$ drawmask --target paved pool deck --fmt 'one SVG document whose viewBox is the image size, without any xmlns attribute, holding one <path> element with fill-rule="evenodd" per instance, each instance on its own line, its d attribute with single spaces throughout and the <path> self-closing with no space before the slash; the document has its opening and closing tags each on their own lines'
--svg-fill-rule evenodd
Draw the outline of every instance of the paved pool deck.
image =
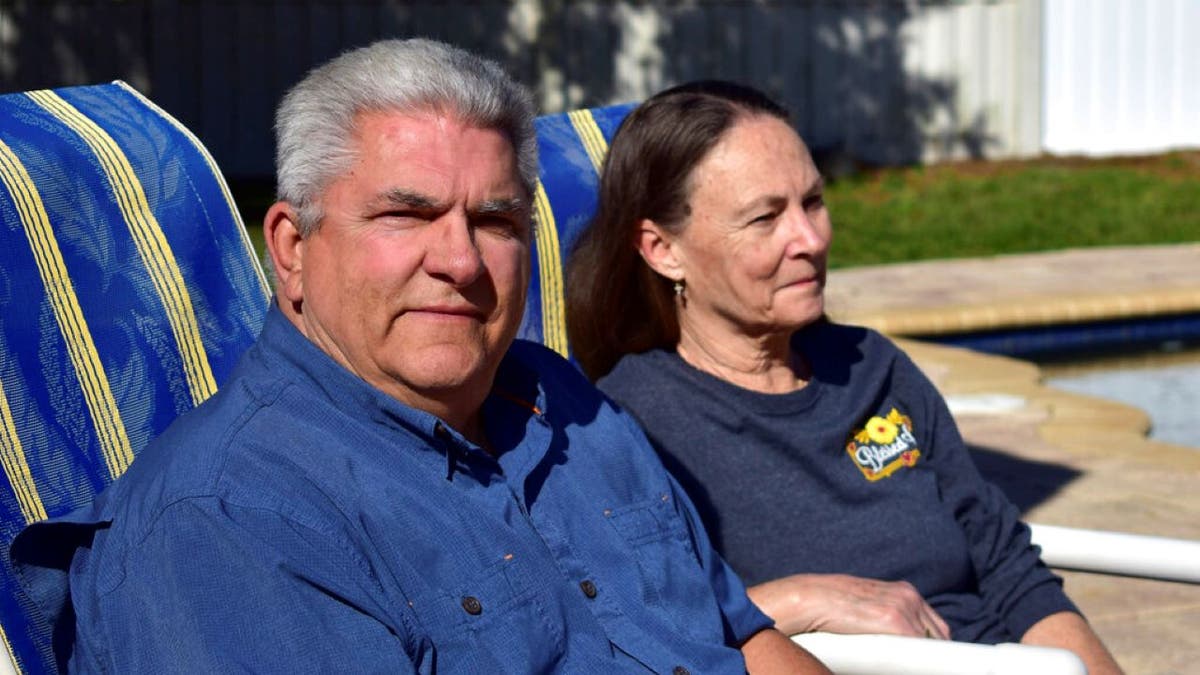
<svg viewBox="0 0 1200 675">
<path fill-rule="evenodd" d="M 1032 363 L 910 340 L 910 336 L 1200 312 L 1200 243 L 1186 245 L 1090 249 L 976 259 L 919 262 L 831 271 L 826 290 L 828 314 L 838 321 L 870 326 L 895 337 L 946 396 L 983 472 L 1007 490 L 1031 522 L 1200 540 L 1200 450 L 1147 440 L 1148 416 L 1139 409 L 1111 401 L 1073 394 L 1043 386 L 1039 369 Z M 1064 571 L 1065 587 L 1130 675 L 1200 673 L 1200 585 Z"/>
</svg>

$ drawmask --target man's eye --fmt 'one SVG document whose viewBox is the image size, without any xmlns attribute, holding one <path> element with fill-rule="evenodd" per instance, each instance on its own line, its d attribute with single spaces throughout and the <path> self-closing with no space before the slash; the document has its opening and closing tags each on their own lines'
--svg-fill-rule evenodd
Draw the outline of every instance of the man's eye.
<svg viewBox="0 0 1200 675">
<path fill-rule="evenodd" d="M 374 219 L 386 227 L 396 229 L 408 229 L 418 227 L 429 222 L 429 217 L 425 214 L 408 210 L 397 210 L 384 212 L 376 215 Z"/>
<path fill-rule="evenodd" d="M 824 206 L 823 194 L 817 194 L 805 198 L 803 202 L 803 206 L 805 210 L 813 210 Z"/>
<path fill-rule="evenodd" d="M 511 218 L 497 216 L 495 217 L 483 217 L 475 220 L 473 225 L 476 229 L 483 230 L 493 233 L 516 237 L 523 236 L 526 228 L 523 224 Z"/>
<path fill-rule="evenodd" d="M 751 224 L 767 224 L 774 221 L 778 214 L 774 211 L 769 212 L 765 212 L 754 217 L 750 221 Z"/>
</svg>

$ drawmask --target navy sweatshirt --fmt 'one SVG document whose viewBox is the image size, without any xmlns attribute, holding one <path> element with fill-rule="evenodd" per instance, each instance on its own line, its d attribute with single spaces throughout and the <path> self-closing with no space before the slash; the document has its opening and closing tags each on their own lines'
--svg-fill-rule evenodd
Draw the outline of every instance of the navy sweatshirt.
<svg viewBox="0 0 1200 675">
<path fill-rule="evenodd" d="M 796 334 L 792 346 L 808 358 L 814 374 L 808 386 L 788 394 L 765 394 L 746 390 L 691 367 L 674 352 L 658 350 L 624 357 L 598 385 L 640 421 L 666 464 L 693 499 L 718 550 L 750 586 L 794 573 L 839 573 L 912 583 L 951 626 L 953 640 L 992 643 L 1017 641 L 1036 621 L 1060 610 L 1078 611 L 1061 589 L 1061 580 L 1043 565 L 1014 504 L 979 474 L 940 394 L 904 353 L 876 332 L 821 321 Z"/>
</svg>

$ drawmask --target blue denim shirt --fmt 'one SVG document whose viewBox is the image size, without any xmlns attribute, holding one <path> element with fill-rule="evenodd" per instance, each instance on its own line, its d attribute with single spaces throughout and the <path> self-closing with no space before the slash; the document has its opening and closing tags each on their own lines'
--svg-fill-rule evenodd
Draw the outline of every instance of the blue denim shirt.
<svg viewBox="0 0 1200 675">
<path fill-rule="evenodd" d="M 670 672 L 681 666 L 693 672 L 745 672 L 738 645 L 771 622 L 749 602 L 742 584 L 714 551 L 690 502 L 660 464 L 639 428 L 555 354 L 536 344 L 518 342 L 509 350 L 482 414 L 497 460 L 429 414 L 404 406 L 355 377 L 316 348 L 273 308 L 260 338 L 219 394 L 169 427 L 90 508 L 23 532 L 17 553 L 54 541 L 71 560 L 68 603 L 64 576 L 50 564 L 22 564 L 25 580 L 52 620 L 75 621 L 76 637 L 57 646 L 73 670 L 115 672 L 513 672 Z"/>
</svg>

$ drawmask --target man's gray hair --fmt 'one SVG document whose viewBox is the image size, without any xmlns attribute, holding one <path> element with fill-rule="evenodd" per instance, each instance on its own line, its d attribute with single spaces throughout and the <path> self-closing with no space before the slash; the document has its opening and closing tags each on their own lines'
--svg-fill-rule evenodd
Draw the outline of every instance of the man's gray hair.
<svg viewBox="0 0 1200 675">
<path fill-rule="evenodd" d="M 317 228 L 322 217 L 321 196 L 331 182 L 348 171 L 355 159 L 352 139 L 357 114 L 364 111 L 433 112 L 454 114 L 473 126 L 504 132 L 515 149 L 521 180 L 531 197 L 537 178 L 537 142 L 533 126 L 534 108 L 529 92 L 493 62 L 447 44 L 424 39 L 385 40 L 347 52 L 312 71 L 285 95 L 277 109 L 275 124 L 277 145 L 276 164 L 278 198 L 295 206 L 300 234 L 305 237 Z"/>
</svg>

